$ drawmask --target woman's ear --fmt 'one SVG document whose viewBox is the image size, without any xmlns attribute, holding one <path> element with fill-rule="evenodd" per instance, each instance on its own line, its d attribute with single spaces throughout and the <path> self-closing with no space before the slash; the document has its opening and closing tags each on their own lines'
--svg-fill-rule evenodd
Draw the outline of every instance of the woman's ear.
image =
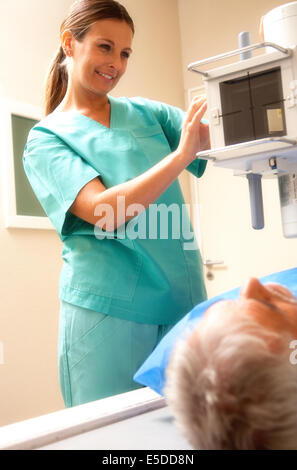
<svg viewBox="0 0 297 470">
<path fill-rule="evenodd" d="M 73 53 L 74 39 L 73 33 L 69 29 L 64 31 L 61 38 L 62 44 L 62 46 L 67 57 L 68 56 L 72 56 Z"/>
</svg>

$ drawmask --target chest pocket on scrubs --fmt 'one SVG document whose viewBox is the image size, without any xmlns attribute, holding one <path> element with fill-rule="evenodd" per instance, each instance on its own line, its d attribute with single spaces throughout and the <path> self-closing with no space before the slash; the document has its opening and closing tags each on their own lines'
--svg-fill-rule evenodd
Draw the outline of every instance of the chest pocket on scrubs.
<svg viewBox="0 0 297 470">
<path fill-rule="evenodd" d="M 160 124 L 157 124 L 145 127 L 133 129 L 131 132 L 141 150 L 145 154 L 151 165 L 158 163 L 164 157 L 171 153 L 170 147 L 163 130 Z"/>
</svg>

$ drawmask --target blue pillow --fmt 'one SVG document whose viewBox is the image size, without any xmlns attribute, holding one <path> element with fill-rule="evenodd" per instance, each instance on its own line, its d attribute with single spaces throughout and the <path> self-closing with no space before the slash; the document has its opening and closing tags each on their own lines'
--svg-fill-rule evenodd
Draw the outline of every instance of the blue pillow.
<svg viewBox="0 0 297 470">
<path fill-rule="evenodd" d="M 233 299 L 237 299 L 241 288 L 236 288 L 199 304 L 176 324 L 161 341 L 151 354 L 135 374 L 133 378 L 136 382 L 149 387 L 159 394 L 164 396 L 163 390 L 165 383 L 165 371 L 167 367 L 170 354 L 173 349 L 176 342 L 182 335 L 186 336 L 192 331 L 202 317 L 206 309 L 212 304 L 221 300 Z M 276 273 L 260 278 L 261 283 L 274 282 L 280 284 L 286 287 L 297 297 L 297 268 L 291 269 Z"/>
</svg>

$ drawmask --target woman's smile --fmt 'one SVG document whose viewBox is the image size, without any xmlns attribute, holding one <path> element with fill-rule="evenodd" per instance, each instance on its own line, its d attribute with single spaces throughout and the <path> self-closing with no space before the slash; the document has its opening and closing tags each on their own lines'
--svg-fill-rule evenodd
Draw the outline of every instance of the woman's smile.
<svg viewBox="0 0 297 470">
<path fill-rule="evenodd" d="M 96 74 L 103 78 L 105 80 L 109 82 L 112 82 L 114 80 L 115 76 L 114 76 L 95 70 Z"/>
</svg>

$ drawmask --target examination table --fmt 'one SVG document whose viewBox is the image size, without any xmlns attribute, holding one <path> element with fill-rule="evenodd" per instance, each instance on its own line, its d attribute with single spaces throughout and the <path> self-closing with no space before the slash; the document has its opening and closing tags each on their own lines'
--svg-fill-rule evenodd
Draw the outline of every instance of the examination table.
<svg viewBox="0 0 297 470">
<path fill-rule="evenodd" d="M 172 415 L 164 398 L 147 387 L 136 390 L 71 408 L 66 409 L 6 426 L 0 427 L 0 449 L 6 449 L 25 450 L 29 449 L 44 450 L 182 450 L 193 450 L 174 424 Z"/>
</svg>

